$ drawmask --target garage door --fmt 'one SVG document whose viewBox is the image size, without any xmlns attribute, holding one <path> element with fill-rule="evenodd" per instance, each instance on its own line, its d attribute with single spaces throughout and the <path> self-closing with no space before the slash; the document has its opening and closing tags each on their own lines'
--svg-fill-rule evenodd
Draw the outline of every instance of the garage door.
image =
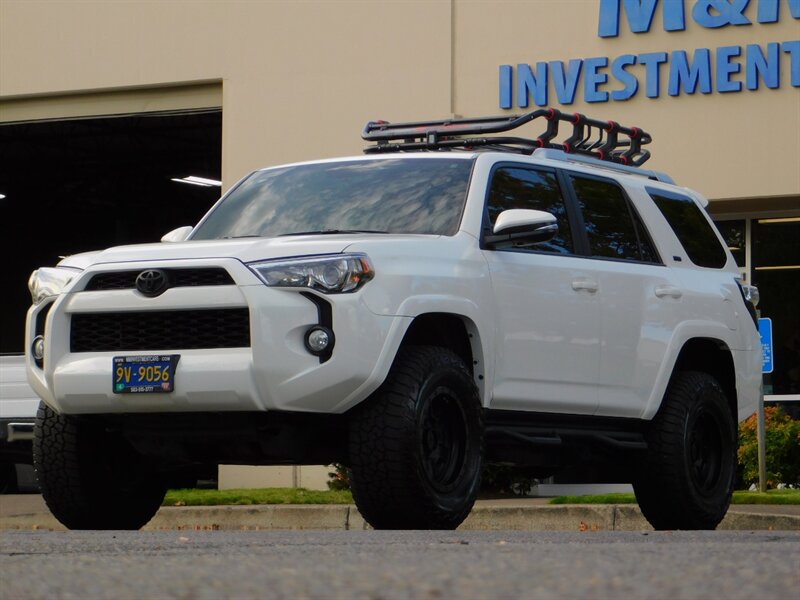
<svg viewBox="0 0 800 600">
<path fill-rule="evenodd" d="M 34 98 L 5 101 L 0 104 L 0 157 L 0 255 L 5 265 L 0 316 L 0 354 L 16 354 L 24 352 L 24 316 L 30 301 L 26 279 L 37 266 L 53 266 L 61 256 L 121 244 L 158 241 L 163 234 L 176 227 L 195 223 L 220 196 L 222 120 L 220 85 L 206 85 L 175 89 L 142 90 L 52 98 Z"/>
</svg>

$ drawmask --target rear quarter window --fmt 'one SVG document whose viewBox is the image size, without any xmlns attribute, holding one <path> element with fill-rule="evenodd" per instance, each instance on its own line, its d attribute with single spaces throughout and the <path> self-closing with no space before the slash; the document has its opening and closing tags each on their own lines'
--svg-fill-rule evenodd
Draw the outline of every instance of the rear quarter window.
<svg viewBox="0 0 800 600">
<path fill-rule="evenodd" d="M 712 268 L 721 268 L 727 263 L 727 254 L 721 245 L 713 228 L 701 209 L 692 198 L 676 193 L 647 187 L 647 191 L 673 230 L 691 261 L 698 266 Z"/>
</svg>

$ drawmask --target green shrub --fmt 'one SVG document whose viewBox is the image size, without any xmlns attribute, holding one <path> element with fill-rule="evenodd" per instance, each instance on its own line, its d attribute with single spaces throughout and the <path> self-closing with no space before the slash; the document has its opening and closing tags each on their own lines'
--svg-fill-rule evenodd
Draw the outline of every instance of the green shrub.
<svg viewBox="0 0 800 600">
<path fill-rule="evenodd" d="M 767 487 L 773 488 L 780 483 L 795 485 L 800 484 L 800 421 L 793 419 L 777 406 L 765 407 L 766 449 L 766 471 Z M 739 438 L 738 459 L 741 485 L 745 488 L 758 483 L 758 460 L 757 415 L 753 414 L 739 425 Z"/>
<path fill-rule="evenodd" d="M 329 466 L 333 467 L 334 471 L 328 473 L 329 479 L 327 483 L 329 490 L 338 491 L 350 490 L 349 473 L 347 467 L 339 463 L 335 463 Z"/>
</svg>

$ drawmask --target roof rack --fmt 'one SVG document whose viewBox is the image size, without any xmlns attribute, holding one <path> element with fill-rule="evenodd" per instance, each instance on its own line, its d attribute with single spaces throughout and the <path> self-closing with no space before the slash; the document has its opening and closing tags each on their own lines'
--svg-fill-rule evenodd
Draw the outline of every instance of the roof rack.
<svg viewBox="0 0 800 600">
<path fill-rule="evenodd" d="M 564 113 L 554 108 L 546 108 L 519 115 L 443 120 L 392 124 L 385 121 L 369 121 L 362 132 L 362 139 L 377 143 L 364 149 L 366 154 L 403 151 L 464 149 L 481 148 L 528 154 L 539 148 L 557 149 L 569 153 L 585 155 L 598 159 L 626 165 L 640 166 L 650 158 L 650 151 L 641 148 L 652 141 L 652 136 L 637 127 L 625 127 L 614 121 L 603 121 L 592 119 L 580 113 Z M 511 131 L 538 118 L 544 118 L 547 123 L 546 130 L 536 138 L 511 137 L 505 136 L 470 137 Z M 561 142 L 551 141 L 557 136 L 561 121 L 572 125 L 572 135 Z"/>
</svg>

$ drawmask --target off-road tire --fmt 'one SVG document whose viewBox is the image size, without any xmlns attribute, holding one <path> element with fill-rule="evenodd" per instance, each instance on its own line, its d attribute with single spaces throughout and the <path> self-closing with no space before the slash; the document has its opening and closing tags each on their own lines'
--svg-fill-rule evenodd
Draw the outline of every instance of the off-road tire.
<svg viewBox="0 0 800 600">
<path fill-rule="evenodd" d="M 647 433 L 648 448 L 645 460 L 640 464 L 634 484 L 636 497 L 643 514 L 656 530 L 691 530 L 714 529 L 724 517 L 729 507 L 735 480 L 737 439 L 735 422 L 724 391 L 713 377 L 704 372 L 677 372 L 670 382 L 661 407 Z"/>
<path fill-rule="evenodd" d="M 109 529 L 136 530 L 146 524 L 157 512 L 167 489 L 154 475 L 153 470 L 118 434 L 111 433 L 87 419 L 59 414 L 40 402 L 34 429 L 33 457 L 35 470 L 45 502 L 55 517 L 69 529 Z"/>
<path fill-rule="evenodd" d="M 477 388 L 464 363 L 449 349 L 427 346 L 412 346 L 400 350 L 385 382 L 373 396 L 356 409 L 350 420 L 350 452 L 351 486 L 356 505 L 367 522 L 376 529 L 455 529 L 470 513 L 479 489 L 483 456 L 483 413 Z"/>
</svg>

